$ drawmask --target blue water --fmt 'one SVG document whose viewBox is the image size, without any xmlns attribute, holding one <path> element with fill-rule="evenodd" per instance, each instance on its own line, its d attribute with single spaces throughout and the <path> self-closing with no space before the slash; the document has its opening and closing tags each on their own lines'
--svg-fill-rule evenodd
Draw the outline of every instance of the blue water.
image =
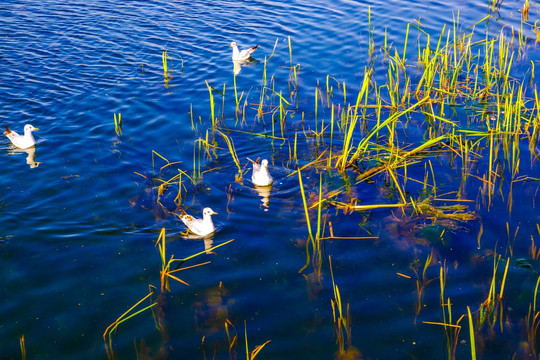
<svg viewBox="0 0 540 360">
<path fill-rule="evenodd" d="M 434 37 L 459 14 L 463 29 L 489 14 L 487 4 L 479 1 L 430 2 L 386 1 L 363 3 L 352 1 L 239 1 L 116 2 L 110 1 L 7 1 L 0 6 L 0 123 L 20 132 L 26 122 L 37 126 L 35 154 L 14 150 L 4 136 L 0 141 L 3 172 L 0 181 L 0 359 L 20 359 L 19 337 L 24 335 L 28 359 L 106 359 L 102 334 L 112 322 L 148 293 L 149 284 L 159 287 L 160 257 L 155 243 L 162 228 L 167 229 L 167 256 L 186 257 L 205 249 L 204 241 L 182 238 L 183 225 L 156 205 L 158 179 L 171 179 L 181 169 L 192 175 L 194 143 L 210 129 L 210 101 L 206 82 L 221 92 L 225 83 L 225 108 L 222 96 L 214 91 L 216 115 L 224 115 L 223 125 L 232 126 L 236 123 L 230 41 L 237 41 L 242 49 L 259 43 L 254 66 L 244 66 L 235 81 L 246 115 L 230 134 L 243 167 L 249 158 L 268 158 L 276 181 L 266 205 L 249 181 L 249 171 L 242 183 L 234 182 L 237 170 L 223 142 L 214 157 L 202 157 L 203 182 L 182 189 L 187 211 L 199 217 L 206 205 L 218 212 L 213 245 L 235 240 L 184 265 L 212 261 L 207 265 L 177 273 L 190 287 L 173 281 L 162 302 L 168 338 L 157 332 L 151 312 L 145 312 L 120 325 L 113 337 L 113 348 L 118 359 L 136 358 L 135 341 L 141 358 L 158 358 L 160 347 L 168 359 L 203 359 L 202 337 L 207 358 L 229 359 L 224 323 L 228 318 L 238 333 L 238 358 L 244 357 L 244 327 L 246 323 L 250 349 L 269 340 L 258 359 L 330 359 L 337 352 L 330 299 L 334 298 L 327 256 L 332 255 L 332 269 L 344 303 L 350 303 L 352 343 L 368 359 L 444 358 L 443 329 L 421 321 L 442 321 L 439 300 L 439 268 L 445 261 L 449 269 L 446 296 L 452 299 L 456 319 L 470 306 L 474 312 L 486 298 L 492 273 L 493 251 L 512 258 L 505 294 L 513 328 L 479 345 L 483 358 L 510 358 L 526 338 L 518 321 L 526 316 L 532 298 L 539 265 L 527 257 L 532 236 L 538 241 L 538 182 L 503 182 L 489 207 L 481 193 L 482 181 L 472 178 L 461 189 L 476 217 L 473 221 L 447 224 L 443 244 L 438 227 L 418 231 L 416 219 L 406 220 L 387 208 L 367 213 L 326 210 L 336 236 L 379 236 L 365 239 L 334 239 L 325 241 L 325 264 L 320 282 L 311 265 L 299 274 L 306 261 L 307 230 L 297 175 L 289 176 L 297 167 L 289 161 L 289 144 L 239 131 L 271 134 L 271 115 L 256 119 L 264 61 L 275 51 L 266 71 L 276 90 L 289 100 L 289 66 L 299 65 L 298 107 L 286 128 L 288 139 L 314 128 L 314 95 L 318 80 L 323 88 L 328 74 L 347 87 L 350 102 L 355 100 L 368 60 L 369 14 L 377 48 L 384 42 L 385 28 L 392 46 L 402 51 L 406 24 L 418 20 Z M 508 3 L 477 29 L 479 39 L 511 26 L 519 28 L 519 3 Z M 353 195 L 366 204 L 397 201 L 382 179 L 352 187 Z M 460 189 L 461 170 L 444 156 L 432 163 L 439 175 L 440 194 Z M 411 263 L 423 263 L 433 249 L 436 264 L 428 269 L 422 311 L 416 316 L 416 285 Z M 299 164 L 308 164 L 317 154 L 317 145 L 302 135 L 298 144 Z M 524 144 L 520 158 L 523 174 L 539 179 L 536 161 Z M 306 169 L 303 180 L 307 195 L 317 196 L 320 174 Z M 338 173 L 324 174 L 324 192 L 341 188 L 347 181 Z M 457 350 L 459 358 L 471 356 L 465 317 Z M 517 70 L 539 59 L 534 41 L 524 58 L 515 62 Z M 171 77 L 165 87 L 162 64 L 162 51 L 168 51 Z M 172 185 L 161 201 L 171 211 L 178 188 Z M 121 114 L 123 135 L 115 134 L 114 115 Z M 409 168 L 410 173 L 423 181 L 424 165 Z M 423 186 L 409 183 L 408 189 L 415 198 Z M 515 259 L 527 258 L 533 269 L 519 267 Z M 319 104 L 318 118 L 329 117 L 330 111 Z M 512 184 L 514 206 L 509 212 L 508 193 Z M 409 131 L 421 140 L 422 133 L 409 124 Z M 383 56 L 379 54 L 374 67 L 383 68 Z M 176 164 L 160 170 L 167 163 L 153 152 Z M 335 80 L 336 104 L 342 101 Z M 477 240 L 481 225 L 483 234 L 480 249 Z M 467 117 L 466 109 L 456 108 L 456 113 Z M 292 46 L 292 65 L 289 53 L 289 36 Z M 411 29 L 410 40 L 419 34 Z"/>
</svg>

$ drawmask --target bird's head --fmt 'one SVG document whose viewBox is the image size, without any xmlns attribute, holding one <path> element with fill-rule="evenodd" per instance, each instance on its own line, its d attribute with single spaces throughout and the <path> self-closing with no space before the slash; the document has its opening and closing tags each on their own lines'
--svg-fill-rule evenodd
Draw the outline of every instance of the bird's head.
<svg viewBox="0 0 540 360">
<path fill-rule="evenodd" d="M 218 214 L 211 209 L 212 208 L 207 207 L 203 209 L 203 217 L 209 217 L 213 215 L 214 215 Z"/>
<path fill-rule="evenodd" d="M 24 128 L 24 131 L 25 133 L 39 130 L 39 129 L 34 127 L 34 126 L 30 124 L 26 124 Z"/>
</svg>

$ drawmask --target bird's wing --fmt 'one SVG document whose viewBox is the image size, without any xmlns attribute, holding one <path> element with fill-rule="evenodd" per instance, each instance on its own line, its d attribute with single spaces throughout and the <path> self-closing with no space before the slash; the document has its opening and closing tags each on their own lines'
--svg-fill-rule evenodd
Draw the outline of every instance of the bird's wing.
<svg viewBox="0 0 540 360">
<path fill-rule="evenodd" d="M 187 218 L 184 222 L 186 225 L 190 230 L 191 231 L 196 234 L 201 234 L 203 231 L 203 220 L 199 219 L 196 219 L 189 215 L 187 215 L 183 218 Z"/>
<path fill-rule="evenodd" d="M 240 59 L 248 59 L 253 53 L 257 48 L 259 46 L 257 45 L 253 47 L 248 49 L 243 49 L 245 50 L 240 51 L 239 56 Z"/>
</svg>

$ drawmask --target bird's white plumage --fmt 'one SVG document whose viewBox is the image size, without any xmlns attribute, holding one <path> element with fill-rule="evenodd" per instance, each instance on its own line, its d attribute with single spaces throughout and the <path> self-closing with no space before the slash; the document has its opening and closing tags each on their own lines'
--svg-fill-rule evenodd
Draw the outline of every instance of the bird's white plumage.
<svg viewBox="0 0 540 360">
<path fill-rule="evenodd" d="M 259 186 L 268 186 L 273 183 L 273 179 L 268 170 L 268 161 L 265 159 L 263 159 L 260 165 L 258 162 L 253 162 L 252 181 L 254 185 Z"/>
<path fill-rule="evenodd" d="M 203 219 L 197 219 L 190 215 L 186 213 L 183 209 L 179 208 L 181 215 L 177 215 L 188 228 L 190 232 L 200 236 L 205 236 L 210 234 L 215 231 L 215 227 L 212 220 L 212 215 L 217 214 L 211 208 L 207 207 L 203 209 Z"/>
<path fill-rule="evenodd" d="M 239 50 L 236 42 L 232 42 L 229 46 L 233 49 L 232 60 L 235 61 L 245 61 L 251 58 L 251 56 L 256 49 L 257 49 L 258 45 L 255 46 L 251 48 L 242 50 L 241 51 Z"/>
<path fill-rule="evenodd" d="M 11 130 L 5 125 L 6 130 L 4 133 L 12 143 L 12 144 L 21 149 L 26 149 L 31 147 L 35 145 L 35 140 L 31 132 L 38 130 L 39 129 L 27 123 L 24 128 L 24 135 L 21 135 L 16 132 Z"/>
</svg>

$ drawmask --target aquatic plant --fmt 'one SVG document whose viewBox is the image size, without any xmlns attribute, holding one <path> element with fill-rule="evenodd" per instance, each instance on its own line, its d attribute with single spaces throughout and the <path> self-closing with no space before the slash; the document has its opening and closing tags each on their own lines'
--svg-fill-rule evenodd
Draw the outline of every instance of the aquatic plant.
<svg viewBox="0 0 540 360">
<path fill-rule="evenodd" d="M 121 113 L 118 114 L 118 121 L 115 112 L 114 117 L 115 131 L 117 135 L 118 136 L 122 135 L 122 124 Z"/>
<path fill-rule="evenodd" d="M 20 347 L 21 351 L 21 360 L 26 360 L 26 348 L 24 335 L 21 335 L 19 338 Z"/>
<path fill-rule="evenodd" d="M 299 272 L 312 265 L 314 278 L 321 286 L 324 273 L 330 271 L 334 296 L 331 302 L 339 353 L 342 357 L 350 344 L 350 307 L 345 310 L 334 277 L 330 258 L 323 256 L 325 240 L 352 239 L 378 239 L 378 234 L 340 237 L 334 219 L 352 214 L 365 218 L 359 225 L 359 233 L 372 212 L 387 211 L 393 225 L 410 228 L 413 237 L 424 229 L 438 229 L 436 238 L 437 246 L 447 247 L 448 234 L 478 220 L 480 210 L 490 209 L 495 201 L 506 202 L 509 216 L 512 212 L 514 187 L 525 181 L 538 181 L 522 174 L 523 143 L 527 143 L 532 158 L 538 156 L 537 145 L 540 126 L 540 101 L 534 86 L 535 62 L 531 62 L 526 79 L 513 77 L 515 63 L 521 60 L 527 41 L 522 34 L 524 25 L 536 34 L 540 33 L 536 25 L 522 23 L 519 31 L 479 34 L 474 29 L 490 19 L 502 4 L 492 0 L 488 6 L 488 15 L 463 29 L 458 11 L 451 26 L 443 25 L 439 34 L 429 34 L 418 20 L 407 25 L 402 49 L 393 48 L 386 31 L 380 53 L 384 58 L 378 66 L 374 66 L 377 55 L 371 11 L 368 9 L 368 62 L 362 70 L 361 79 L 355 90 L 330 75 L 305 96 L 313 109 L 299 109 L 300 64 L 293 65 L 293 42 L 288 37 L 288 78 L 284 89 L 280 89 L 275 77 L 267 73 L 278 44 L 277 40 L 271 55 L 264 60 L 259 93 L 254 95 L 239 88 L 234 74 L 234 96 L 218 90 L 206 83 L 210 101 L 209 115 L 205 117 L 210 122 L 205 137 L 203 129 L 193 146 L 193 169 L 190 178 L 193 185 L 200 183 L 205 172 L 215 170 L 207 167 L 203 158 L 226 157 L 236 170 L 235 180 L 241 182 L 243 171 L 233 139 L 245 136 L 267 139 L 275 152 L 289 152 L 282 156 L 291 176 L 297 176 L 304 209 L 297 220 L 306 225 L 306 262 Z M 443 328 L 444 355 L 449 359 L 455 359 L 461 333 L 461 321 L 467 316 L 471 357 L 476 358 L 477 348 L 487 332 L 492 337 L 502 332 L 506 310 L 503 305 L 503 295 L 519 228 L 512 234 L 507 223 L 508 238 L 506 246 L 509 256 L 505 261 L 490 248 L 486 258 L 493 259 L 493 271 L 484 300 L 481 304 L 458 308 L 445 294 L 448 271 L 446 262 L 427 239 L 429 249 L 422 258 L 416 255 L 411 260 L 410 275 L 399 275 L 414 279 L 416 292 L 414 322 L 420 315 L 426 293 L 436 278 L 427 273 L 428 268 L 442 263 L 439 273 L 441 320 L 421 322 Z M 171 179 L 160 181 L 156 187 L 158 201 L 165 196 L 169 188 L 179 186 L 175 201 L 181 202 L 182 176 L 187 173 L 180 170 Z M 529 344 L 535 349 L 539 321 L 535 306 L 530 306 L 527 322 Z M 372 183 L 383 194 L 371 203 L 364 201 L 355 190 Z M 238 344 L 237 336 L 229 333 L 230 321 L 224 324 L 230 350 Z M 442 169 L 457 169 L 456 182 L 449 184 Z M 479 186 L 478 196 L 471 199 L 464 190 L 473 182 Z M 484 248 L 483 226 L 480 221 L 477 239 L 478 249 Z M 214 94 L 222 94 L 222 112 L 216 114 Z M 540 253 L 531 235 L 530 255 L 537 260 Z M 225 108 L 235 109 L 234 119 L 226 119 Z M 409 137 L 409 128 L 421 132 L 420 139 Z M 506 262 L 502 278 L 498 271 L 501 260 Z M 229 187 L 226 198 L 231 202 L 233 190 Z M 245 117 L 253 114 L 253 124 L 248 124 Z M 331 189 L 329 178 L 340 184 Z M 162 282 L 167 290 L 167 274 Z M 508 186 L 508 193 L 503 193 L 502 186 Z M 302 151 L 305 143 L 311 151 Z M 194 130 L 192 109 L 191 122 Z"/>
<path fill-rule="evenodd" d="M 167 334 L 163 320 L 164 314 L 162 310 L 164 300 L 162 295 L 171 291 L 169 278 L 185 285 L 190 285 L 178 277 L 176 273 L 186 270 L 209 264 L 209 261 L 185 267 L 181 267 L 185 262 L 189 260 L 232 242 L 233 240 L 227 241 L 200 252 L 184 258 L 174 258 L 174 255 L 167 257 L 166 250 L 166 245 L 165 228 L 162 228 L 156 243 L 159 249 L 159 253 L 161 261 L 160 280 L 160 293 L 156 294 L 156 287 L 149 284 L 149 293 L 131 307 L 106 328 L 103 334 L 103 338 L 108 359 L 117 359 L 113 349 L 112 335 L 117 332 L 119 325 L 140 314 L 148 310 L 152 310 L 153 317 L 157 328 L 162 335 L 162 345 L 166 344 L 167 340 Z M 144 307 L 138 308 L 145 300 L 150 300 L 150 304 Z M 167 351 L 162 347 L 160 351 Z M 160 309 L 157 313 L 154 308 Z M 153 301 L 154 296 L 158 297 Z"/>
<path fill-rule="evenodd" d="M 540 311 L 536 311 L 536 303 L 539 285 L 540 285 L 540 277 L 538 277 L 534 291 L 533 304 L 529 304 L 529 310 L 526 319 L 527 342 L 528 348 L 528 353 L 532 355 L 536 358 L 537 356 L 537 351 L 539 340 L 539 332 L 538 332 L 540 325 Z"/>
<path fill-rule="evenodd" d="M 246 359 L 248 360 L 252 360 L 256 358 L 256 357 L 260 352 L 267 344 L 271 342 L 271 340 L 268 340 L 264 343 L 255 347 L 251 352 L 249 350 L 247 334 L 247 328 L 246 321 L 244 321 L 244 331 L 245 341 Z"/>
</svg>

